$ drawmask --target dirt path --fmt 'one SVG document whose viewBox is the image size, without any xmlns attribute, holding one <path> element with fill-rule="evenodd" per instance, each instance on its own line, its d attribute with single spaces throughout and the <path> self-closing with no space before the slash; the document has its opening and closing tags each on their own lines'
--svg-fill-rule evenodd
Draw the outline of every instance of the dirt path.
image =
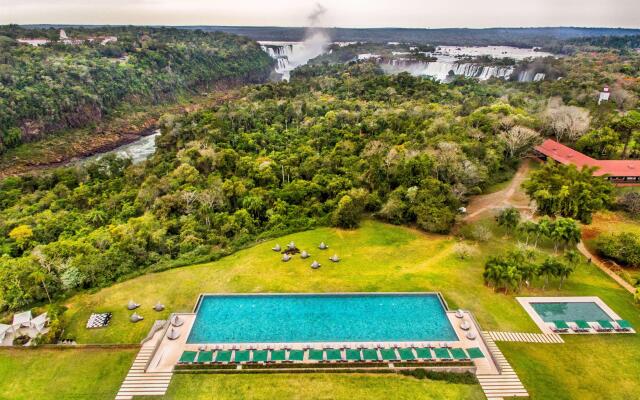
<svg viewBox="0 0 640 400">
<path fill-rule="evenodd" d="M 636 288 L 634 287 L 613 271 L 607 267 L 605 263 L 600 260 L 597 256 L 593 254 L 588 250 L 584 244 L 584 242 L 580 241 L 577 246 L 577 248 L 587 259 L 591 260 L 591 262 L 614 280 L 621 286 L 628 291 L 633 294 L 636 292 Z"/>
<path fill-rule="evenodd" d="M 527 175 L 530 169 L 530 160 L 525 159 L 507 187 L 499 191 L 485 195 L 473 197 L 467 207 L 467 215 L 464 220 L 467 221 L 473 221 L 479 219 L 479 216 L 485 212 L 491 210 L 504 208 L 510 206 L 514 207 L 525 213 L 525 218 L 530 217 L 533 213 L 533 209 L 528 198 L 521 188 L 521 186 Z"/>
</svg>

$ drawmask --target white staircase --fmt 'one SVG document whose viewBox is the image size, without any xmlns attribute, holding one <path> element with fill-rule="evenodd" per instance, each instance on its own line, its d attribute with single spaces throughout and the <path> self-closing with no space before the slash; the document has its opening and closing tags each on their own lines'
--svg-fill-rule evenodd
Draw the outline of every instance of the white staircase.
<svg viewBox="0 0 640 400">
<path fill-rule="evenodd" d="M 172 372 L 144 372 L 153 353 L 155 346 L 154 341 L 149 341 L 144 344 L 135 359 L 131 368 L 115 398 L 117 400 L 131 400 L 135 396 L 163 396 L 166 392 L 173 374 Z"/>
<path fill-rule="evenodd" d="M 531 333 L 510 332 L 496 331 L 489 331 L 488 333 L 494 341 L 518 342 L 533 343 L 543 343 L 547 344 L 554 343 L 564 343 L 564 341 L 560 335 L 553 333 L 549 334 Z"/>
<path fill-rule="evenodd" d="M 499 374 L 481 374 L 477 375 L 480 384 L 488 400 L 502 400 L 503 398 L 518 397 L 529 397 L 528 393 L 515 372 L 497 346 L 491 336 L 489 332 L 483 332 L 482 334 L 489 351 L 491 352 L 500 370 Z"/>
</svg>

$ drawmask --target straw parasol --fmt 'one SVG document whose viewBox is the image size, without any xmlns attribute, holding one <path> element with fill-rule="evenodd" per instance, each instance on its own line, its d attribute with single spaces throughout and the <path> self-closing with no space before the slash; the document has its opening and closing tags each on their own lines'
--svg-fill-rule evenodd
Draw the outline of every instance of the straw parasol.
<svg viewBox="0 0 640 400">
<path fill-rule="evenodd" d="M 168 333 L 166 337 L 170 340 L 175 340 L 179 338 L 180 336 L 180 332 L 174 328 L 171 328 Z"/>
<path fill-rule="evenodd" d="M 328 249 L 330 247 L 323 242 L 319 245 L 319 249 L 324 250 Z"/>
<path fill-rule="evenodd" d="M 463 330 L 468 331 L 471 327 L 470 323 L 467 321 L 465 320 L 460 324 L 460 328 Z"/>
<path fill-rule="evenodd" d="M 340 261 L 340 259 L 337 254 L 335 254 L 329 259 L 333 262 L 336 263 Z"/>
<path fill-rule="evenodd" d="M 170 322 L 172 326 L 177 327 L 182 326 L 184 322 L 178 315 L 174 315 L 171 319 L 172 320 Z"/>
<path fill-rule="evenodd" d="M 281 251 L 281 246 L 278 244 L 276 244 L 272 249 L 272 250 L 277 252 Z"/>
<path fill-rule="evenodd" d="M 131 322 L 136 323 L 144 319 L 144 318 L 136 313 L 135 312 L 132 316 L 131 314 L 130 320 Z"/>
<path fill-rule="evenodd" d="M 302 251 L 301 256 L 301 258 L 305 259 L 310 257 L 310 254 L 306 251 Z"/>
<path fill-rule="evenodd" d="M 319 262 L 315 261 L 313 261 L 312 265 L 311 263 L 311 268 L 313 269 L 317 269 L 321 267 L 321 264 Z"/>
<path fill-rule="evenodd" d="M 128 303 L 127 308 L 129 310 L 133 310 L 137 309 L 140 305 L 136 303 L 132 300 L 131 299 Z"/>
<path fill-rule="evenodd" d="M 165 308 L 165 306 L 159 302 L 152 308 L 156 311 L 159 312 L 160 312 L 164 310 Z"/>
</svg>

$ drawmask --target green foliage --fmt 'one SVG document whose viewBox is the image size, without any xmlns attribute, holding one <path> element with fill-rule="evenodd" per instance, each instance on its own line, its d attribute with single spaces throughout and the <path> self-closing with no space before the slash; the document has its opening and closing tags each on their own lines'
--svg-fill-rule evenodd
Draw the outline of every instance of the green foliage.
<svg viewBox="0 0 640 400">
<path fill-rule="evenodd" d="M 402 370 L 401 374 L 414 377 L 418 379 L 424 379 L 444 381 L 452 383 L 465 384 L 477 384 L 477 379 L 475 375 L 469 372 L 461 373 L 457 373 L 437 371 L 415 368 L 417 369 L 406 370 Z"/>
<path fill-rule="evenodd" d="M 513 207 L 502 209 L 496 217 L 496 221 L 498 225 L 504 228 L 508 231 L 511 232 L 516 229 L 516 228 L 520 222 L 521 216 L 518 210 Z"/>
<path fill-rule="evenodd" d="M 603 256 L 625 266 L 636 267 L 640 267 L 640 235 L 630 232 L 622 232 L 624 233 L 612 234 L 608 234 L 600 235 L 596 242 L 597 251 Z"/>
<path fill-rule="evenodd" d="M 154 104 L 175 99 L 180 95 L 209 89 L 221 81 L 235 81 L 256 82 L 267 78 L 272 61 L 255 43 L 246 38 L 225 34 L 163 28 L 103 27 L 92 29 L 69 29 L 67 33 L 72 37 L 82 39 L 91 36 L 116 36 L 119 41 L 105 45 L 86 42 L 81 44 L 65 45 L 54 43 L 37 47 L 22 45 L 7 47 L 0 51 L 0 118 L 0 154 L 4 150 L 66 128 L 84 127 L 96 122 L 123 103 L 138 104 L 143 103 Z M 31 34 L 41 37 L 52 30 L 28 30 L 15 26 L 0 26 L 0 36 L 27 37 Z"/>
<path fill-rule="evenodd" d="M 524 182 L 523 187 L 530 198 L 536 202 L 538 212 L 544 215 L 569 217 L 579 220 L 584 223 L 590 223 L 593 213 L 606 207 L 612 203 L 613 186 L 601 177 L 593 176 L 594 169 L 586 168 L 579 170 L 573 165 L 563 165 L 550 160 L 541 168 L 532 172 L 530 178 Z"/>
</svg>

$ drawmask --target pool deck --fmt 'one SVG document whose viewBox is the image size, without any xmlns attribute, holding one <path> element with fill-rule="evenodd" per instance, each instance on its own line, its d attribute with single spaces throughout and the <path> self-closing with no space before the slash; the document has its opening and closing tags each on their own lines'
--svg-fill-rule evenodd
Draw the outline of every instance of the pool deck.
<svg viewBox="0 0 640 400">
<path fill-rule="evenodd" d="M 614 321 L 623 319 L 609 307 L 606 303 L 596 296 L 575 296 L 571 297 L 516 297 L 517 300 L 544 334 L 551 334 L 555 333 L 552 328 L 552 324 L 544 321 L 531 305 L 533 303 L 594 303 L 601 308 L 603 312 L 607 314 L 610 320 Z M 572 329 L 566 332 L 558 332 L 558 334 L 604 334 L 637 333 L 633 329 L 627 332 L 620 332 L 616 331 L 606 332 L 600 332 L 592 329 L 587 332 L 576 332 Z M 587 321 L 591 323 L 596 321 Z"/>
<path fill-rule="evenodd" d="M 404 342 L 400 341 L 352 342 L 309 342 L 287 343 L 201 343 L 197 344 L 187 343 L 188 337 L 196 318 L 196 313 L 185 313 L 177 314 L 185 323 L 180 327 L 174 328 L 180 332 L 180 337 L 175 340 L 169 340 L 167 336 L 172 327 L 168 325 L 162 332 L 162 339 L 158 343 L 152 358 L 146 370 L 148 372 L 171 372 L 184 351 L 197 351 L 204 348 L 209 349 L 241 350 L 250 349 L 297 349 L 301 350 L 309 348 L 319 349 L 330 348 L 356 348 L 363 347 L 367 348 L 414 347 L 425 347 L 432 346 L 439 347 L 446 345 L 452 348 L 468 348 L 479 347 L 485 355 L 485 358 L 473 360 L 478 374 L 495 374 L 499 371 L 494 359 L 482 336 L 482 331 L 469 312 L 464 312 L 464 318 L 456 318 L 455 313 L 447 310 L 446 314 L 458 338 L 456 341 L 416 341 Z M 468 321 L 472 327 L 467 331 L 460 329 L 461 321 Z M 471 340 L 466 337 L 467 332 L 475 332 L 476 338 Z"/>
</svg>

